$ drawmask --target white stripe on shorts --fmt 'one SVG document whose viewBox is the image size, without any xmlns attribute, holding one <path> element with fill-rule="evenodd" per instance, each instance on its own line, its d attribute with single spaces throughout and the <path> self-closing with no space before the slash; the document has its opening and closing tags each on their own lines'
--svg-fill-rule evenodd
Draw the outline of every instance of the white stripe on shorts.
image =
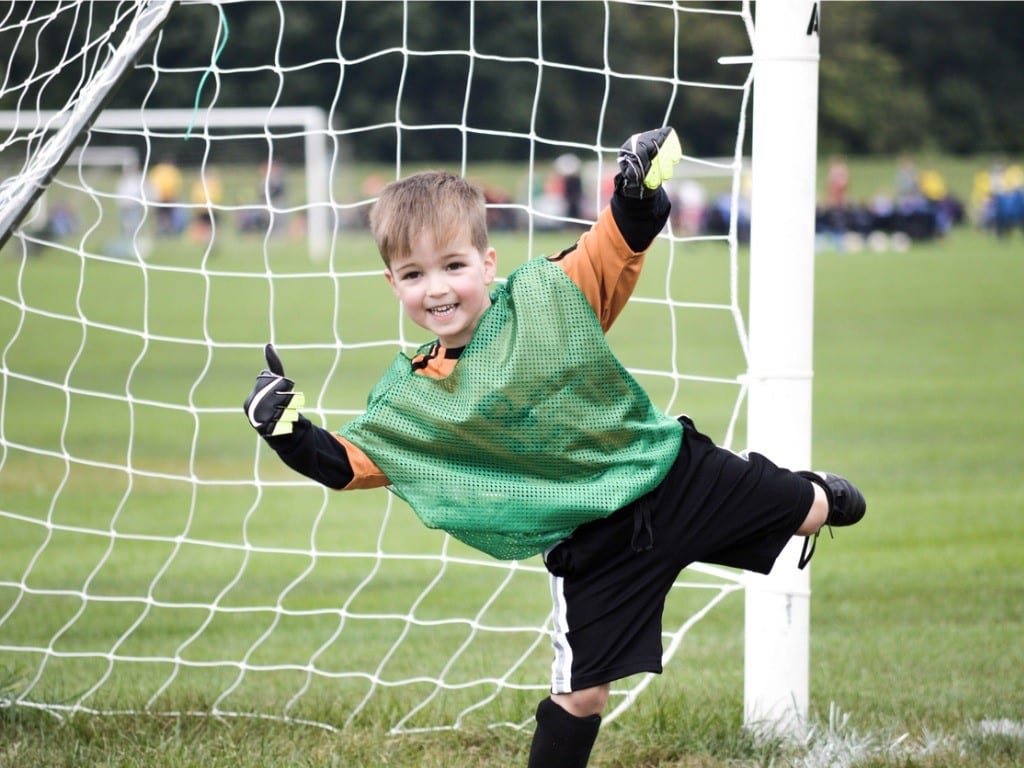
<svg viewBox="0 0 1024 768">
<path fill-rule="evenodd" d="M 567 638 L 568 629 L 567 618 L 567 609 L 564 593 L 564 578 L 548 574 L 553 606 L 552 617 L 553 626 L 552 643 L 554 654 L 554 658 L 552 662 L 552 693 L 558 694 L 571 692 L 571 674 L 573 654 Z"/>
</svg>

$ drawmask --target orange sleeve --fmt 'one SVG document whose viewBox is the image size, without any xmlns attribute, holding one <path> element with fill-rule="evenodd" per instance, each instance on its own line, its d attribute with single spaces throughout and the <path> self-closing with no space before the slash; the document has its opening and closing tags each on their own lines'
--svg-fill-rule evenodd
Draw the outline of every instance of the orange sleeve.
<svg viewBox="0 0 1024 768">
<path fill-rule="evenodd" d="M 637 283 L 644 260 L 645 251 L 633 251 L 626 242 L 615 223 L 610 207 L 605 207 L 590 230 L 582 235 L 576 246 L 551 259 L 554 263 L 558 264 L 581 290 L 594 310 L 606 333 L 627 303 Z"/>
<path fill-rule="evenodd" d="M 340 490 L 353 490 L 375 488 L 390 485 L 390 480 L 360 448 L 340 435 L 334 434 L 334 438 L 345 448 L 353 474 L 352 480 Z"/>
</svg>

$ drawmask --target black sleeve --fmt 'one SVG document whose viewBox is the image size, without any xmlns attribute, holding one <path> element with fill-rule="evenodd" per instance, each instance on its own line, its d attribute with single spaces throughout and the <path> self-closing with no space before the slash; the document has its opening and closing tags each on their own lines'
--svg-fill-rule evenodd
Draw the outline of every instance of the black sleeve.
<svg viewBox="0 0 1024 768">
<path fill-rule="evenodd" d="M 268 444 L 287 466 L 307 477 L 332 489 L 340 490 L 350 483 L 353 477 L 353 472 L 344 446 L 327 430 L 313 424 L 300 414 L 291 434 L 265 438 Z"/>
<path fill-rule="evenodd" d="M 645 251 L 665 226 L 671 210 L 671 204 L 665 189 L 661 187 L 649 196 L 641 199 L 626 197 L 618 192 L 618 176 L 615 185 L 616 190 L 611 197 L 611 208 L 616 224 L 630 248 L 635 251 Z"/>
</svg>

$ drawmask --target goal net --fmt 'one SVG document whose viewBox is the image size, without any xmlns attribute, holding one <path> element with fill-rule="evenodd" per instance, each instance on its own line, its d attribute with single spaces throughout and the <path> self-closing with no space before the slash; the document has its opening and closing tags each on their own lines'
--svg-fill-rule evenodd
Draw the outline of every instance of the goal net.
<svg viewBox="0 0 1024 768">
<path fill-rule="evenodd" d="M 36 707 L 55 714 L 139 712 L 275 718 L 337 728 L 364 722 L 396 731 L 496 724 L 527 726 L 550 680 L 550 599 L 541 562 L 496 562 L 424 527 L 387 491 L 332 493 L 288 471 L 246 425 L 240 408 L 271 340 L 306 397 L 308 418 L 333 428 L 361 413 L 367 392 L 396 353 L 428 340 L 400 316 L 366 226 L 366 211 L 383 183 L 424 167 L 446 167 L 483 184 L 502 276 L 527 258 L 569 246 L 607 200 L 617 147 L 631 133 L 670 123 L 678 129 L 686 156 L 671 187 L 675 214 L 653 248 L 634 299 L 609 336 L 613 347 L 665 411 L 690 413 L 720 444 L 744 448 L 748 361 L 744 242 L 748 232 L 747 104 L 751 91 L 752 20 L 747 5 L 609 1 L 584 3 L 14 3 L 0 20 L 0 178 L 0 220 L 5 223 L 0 272 L 0 706 Z M 744 584 L 744 573 L 697 564 L 683 572 L 665 610 L 665 670 L 685 675 L 688 631 Z M 614 685 L 609 720 L 624 712 L 651 681 L 642 674 Z"/>
</svg>

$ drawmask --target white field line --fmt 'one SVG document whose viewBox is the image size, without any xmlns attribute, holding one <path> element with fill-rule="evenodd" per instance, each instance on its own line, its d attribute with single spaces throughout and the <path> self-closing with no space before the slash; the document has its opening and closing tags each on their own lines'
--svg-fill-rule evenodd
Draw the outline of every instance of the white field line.
<svg viewBox="0 0 1024 768">
<path fill-rule="evenodd" d="M 971 724 L 965 732 L 960 734 L 944 734 L 928 733 L 915 737 L 905 734 L 895 736 L 872 733 L 860 733 L 849 725 L 850 716 L 831 704 L 827 723 L 810 726 L 802 748 L 790 764 L 796 768 L 855 768 L 871 760 L 883 757 L 897 762 L 937 754 L 963 752 L 967 738 L 1008 737 L 1024 740 L 1024 722 L 1008 719 L 987 719 Z"/>
</svg>

